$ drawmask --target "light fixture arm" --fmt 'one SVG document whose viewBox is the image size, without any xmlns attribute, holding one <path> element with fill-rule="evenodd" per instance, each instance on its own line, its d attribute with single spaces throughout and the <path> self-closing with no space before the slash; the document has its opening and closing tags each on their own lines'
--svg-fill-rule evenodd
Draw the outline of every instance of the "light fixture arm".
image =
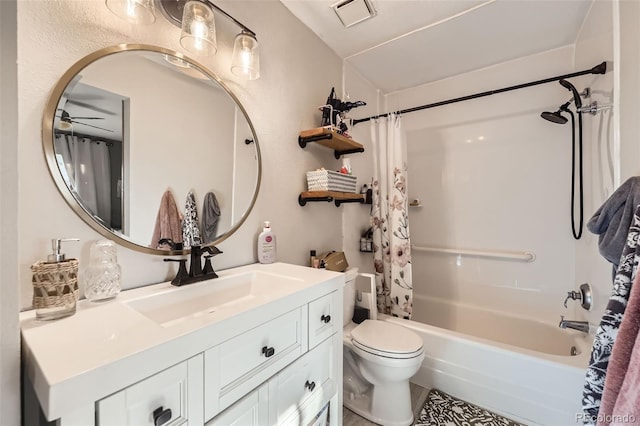
<svg viewBox="0 0 640 426">
<path fill-rule="evenodd" d="M 157 4 L 165 17 L 176 26 L 181 27 L 182 21 L 182 7 L 188 0 L 157 0 Z M 196 0 L 212 8 L 233 22 L 244 31 L 251 34 L 255 39 L 257 34 L 231 15 L 213 3 L 209 0 Z"/>
<path fill-rule="evenodd" d="M 244 31 L 250 33 L 255 39 L 256 37 L 256 33 L 243 24 L 235 18 L 225 11 L 210 1 L 208 0 L 200 0 L 202 1 L 210 6 L 225 16 L 232 21 Z"/>
</svg>

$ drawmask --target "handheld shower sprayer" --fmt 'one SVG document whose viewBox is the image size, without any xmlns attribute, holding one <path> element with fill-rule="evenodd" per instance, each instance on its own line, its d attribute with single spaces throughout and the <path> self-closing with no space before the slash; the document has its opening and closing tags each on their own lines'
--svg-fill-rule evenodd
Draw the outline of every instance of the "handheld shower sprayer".
<svg viewBox="0 0 640 426">
<path fill-rule="evenodd" d="M 574 85 L 568 81 L 563 79 L 562 78 L 559 82 L 559 83 L 568 90 L 572 92 L 573 96 L 573 101 L 576 106 L 576 109 L 579 110 L 582 106 L 582 102 L 581 97 Z"/>
</svg>

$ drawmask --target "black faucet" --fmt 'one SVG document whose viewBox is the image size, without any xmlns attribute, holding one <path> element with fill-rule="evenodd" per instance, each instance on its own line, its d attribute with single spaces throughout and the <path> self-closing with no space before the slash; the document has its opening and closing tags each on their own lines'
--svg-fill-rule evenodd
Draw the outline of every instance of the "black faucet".
<svg viewBox="0 0 640 426">
<path fill-rule="evenodd" d="M 224 253 L 215 246 L 201 246 L 197 245 L 191 247 L 189 272 L 186 271 L 186 263 L 187 259 L 164 259 L 164 261 L 172 261 L 181 263 L 175 278 L 171 282 L 172 285 L 180 286 L 218 277 L 213 268 L 211 262 L 211 258 L 216 255 Z M 202 255 L 205 255 L 205 265 L 203 270 L 202 261 Z"/>
</svg>

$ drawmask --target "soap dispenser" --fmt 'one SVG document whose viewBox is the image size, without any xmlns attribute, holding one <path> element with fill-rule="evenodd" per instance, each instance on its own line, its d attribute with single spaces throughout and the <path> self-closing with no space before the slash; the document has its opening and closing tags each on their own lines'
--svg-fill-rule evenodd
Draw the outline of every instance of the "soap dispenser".
<svg viewBox="0 0 640 426">
<path fill-rule="evenodd" d="M 36 311 L 36 319 L 41 320 L 49 320 L 61 318 L 74 314 L 76 310 L 76 304 L 78 296 L 78 259 L 66 259 L 65 253 L 61 253 L 61 242 L 80 241 L 76 238 L 68 238 L 66 239 L 52 239 L 52 254 L 48 255 L 46 263 L 42 260 L 31 265 L 33 290 L 33 307 Z"/>
</svg>

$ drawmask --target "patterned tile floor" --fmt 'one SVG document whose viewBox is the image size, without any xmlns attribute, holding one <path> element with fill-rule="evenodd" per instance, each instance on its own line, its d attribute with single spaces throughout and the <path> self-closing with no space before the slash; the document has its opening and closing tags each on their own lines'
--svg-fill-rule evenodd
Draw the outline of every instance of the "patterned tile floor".
<svg viewBox="0 0 640 426">
<path fill-rule="evenodd" d="M 415 418 L 414 426 L 439 426 L 443 425 L 452 426 L 467 426 L 471 425 L 484 426 L 524 426 L 509 419 L 475 405 L 463 401 L 434 388 L 428 395 L 427 402 L 420 412 Z"/>
</svg>

